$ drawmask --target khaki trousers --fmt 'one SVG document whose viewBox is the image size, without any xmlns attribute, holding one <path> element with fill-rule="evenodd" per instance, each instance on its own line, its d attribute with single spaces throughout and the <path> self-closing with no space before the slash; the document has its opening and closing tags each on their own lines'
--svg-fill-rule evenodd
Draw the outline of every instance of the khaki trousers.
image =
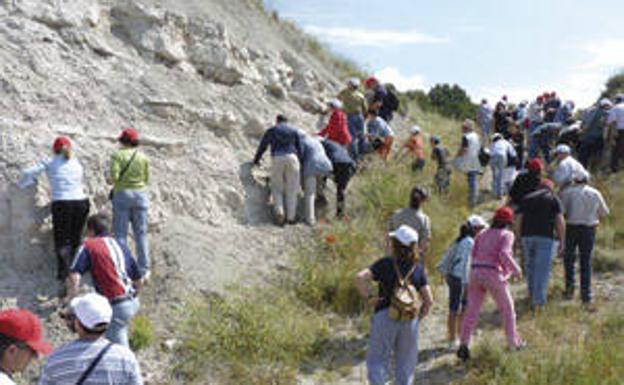
<svg viewBox="0 0 624 385">
<path fill-rule="evenodd" d="M 287 221 L 295 221 L 298 191 L 300 184 L 300 164 L 296 155 L 291 154 L 272 157 L 271 178 L 271 191 L 274 207 L 275 215 L 283 217 L 285 212 Z"/>
</svg>

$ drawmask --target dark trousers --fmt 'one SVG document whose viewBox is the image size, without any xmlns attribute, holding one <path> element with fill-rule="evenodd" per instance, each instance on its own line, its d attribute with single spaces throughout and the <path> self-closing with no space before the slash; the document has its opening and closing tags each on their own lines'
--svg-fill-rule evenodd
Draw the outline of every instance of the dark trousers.
<svg viewBox="0 0 624 385">
<path fill-rule="evenodd" d="M 604 141 L 602 137 L 597 138 L 583 138 L 579 144 L 578 153 L 578 159 L 581 164 L 588 170 L 590 165 L 593 159 L 601 159 L 604 147 Z"/>
<path fill-rule="evenodd" d="M 51 207 L 53 230 L 55 251 L 58 263 L 57 268 L 57 279 L 64 280 L 69 272 L 69 266 L 81 242 L 84 228 L 89 211 L 89 202 L 86 198 L 85 200 L 73 200 L 53 201 Z"/>
<path fill-rule="evenodd" d="M 619 167 L 619 163 L 624 159 L 624 130 L 618 130 L 616 134 L 615 144 L 612 150 L 610 166 L 612 172 L 617 172 Z"/>
<path fill-rule="evenodd" d="M 566 294 L 572 296 L 575 286 L 575 274 L 576 252 L 577 248 L 580 259 L 580 274 L 581 298 L 583 302 L 590 302 L 592 297 L 591 288 L 591 258 L 595 241 L 595 227 L 591 226 L 577 225 L 568 225 L 566 228 L 566 240 L 564 256 L 566 290 Z"/>
<path fill-rule="evenodd" d="M 334 179 L 336 184 L 337 198 L 337 216 L 341 218 L 344 214 L 345 202 L 345 191 L 350 180 L 354 172 L 353 164 L 348 163 L 334 163 Z"/>
</svg>

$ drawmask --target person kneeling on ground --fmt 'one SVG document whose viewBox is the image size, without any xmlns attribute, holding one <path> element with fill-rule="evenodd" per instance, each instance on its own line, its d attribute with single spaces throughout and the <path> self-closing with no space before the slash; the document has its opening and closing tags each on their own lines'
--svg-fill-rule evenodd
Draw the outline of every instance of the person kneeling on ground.
<svg viewBox="0 0 624 385">
<path fill-rule="evenodd" d="M 129 346 L 127 326 L 138 310 L 140 305 L 136 294 L 142 283 L 137 264 L 129 249 L 123 244 L 118 242 L 109 235 L 109 225 L 108 218 L 101 214 L 90 216 L 87 222 L 87 238 L 78 253 L 70 269 L 70 274 L 67 280 L 67 298 L 71 299 L 77 294 L 80 284 L 81 276 L 90 271 L 96 290 L 108 299 L 113 309 L 113 315 L 112 322 L 106 330 L 106 336 L 110 341 L 124 345 Z"/>
<path fill-rule="evenodd" d="M 394 132 L 386 121 L 379 116 L 377 111 L 369 108 L 368 115 L 367 129 L 368 135 L 368 140 L 372 147 L 380 156 L 384 161 L 387 160 L 391 152 L 394 139 Z"/>
<path fill-rule="evenodd" d="M 366 361 L 369 381 L 372 385 L 386 385 L 390 358 L 394 355 L 395 363 L 394 385 L 411 385 L 414 379 L 418 358 L 418 324 L 428 313 L 433 303 L 432 295 L 423 266 L 419 263 L 417 250 L 418 240 L 418 232 L 405 225 L 389 234 L 393 245 L 392 255 L 378 260 L 371 266 L 361 271 L 356 275 L 355 284 L 359 294 L 376 310 L 372 320 Z M 368 285 L 370 281 L 378 282 L 379 286 L 377 295 L 370 292 Z"/>
<path fill-rule="evenodd" d="M 458 238 L 446 252 L 437 266 L 437 270 L 443 275 L 448 286 L 449 292 L 449 313 L 447 321 L 447 331 L 449 346 L 454 349 L 458 347 L 456 337 L 459 333 L 463 317 L 463 313 L 466 308 L 467 302 L 467 288 L 469 279 L 471 260 L 471 255 L 474 243 L 474 239 L 487 225 L 484 219 L 477 215 L 472 215 L 468 219 L 460 228 L 460 233 Z"/>
<path fill-rule="evenodd" d="M 61 314 L 70 330 L 78 335 L 78 339 L 63 346 L 55 351 L 50 357 L 42 371 L 39 385 L 94 384 L 112 384 L 141 385 L 143 382 L 138 364 L 134 354 L 126 347 L 106 340 L 103 336 L 113 321 L 113 310 L 105 297 L 95 293 L 91 293 L 73 299 L 68 309 Z"/>
<path fill-rule="evenodd" d="M 513 210 L 508 207 L 502 207 L 496 211 L 491 227 L 476 237 L 472 253 L 471 270 L 468 288 L 468 305 L 462 323 L 461 329 L 460 346 L 457 352 L 457 356 L 464 361 L 470 358 L 469 345 L 479 320 L 479 315 L 486 293 L 490 292 L 502 315 L 503 323 L 507 337 L 507 343 L 510 348 L 519 348 L 524 346 L 516 328 L 516 317 L 513 300 L 507 281 L 512 274 L 521 278 L 522 272 L 520 267 L 512 256 L 512 248 L 514 241 L 514 234 L 509 229 L 513 220 Z"/>
<path fill-rule="evenodd" d="M 0 385 L 15 385 L 12 379 L 13 374 L 23 372 L 33 359 L 37 358 L 39 354 L 49 354 L 52 350 L 52 346 L 47 342 L 43 340 L 43 335 L 41 322 L 37 316 L 24 309 L 14 308 L 0 311 Z"/>
</svg>

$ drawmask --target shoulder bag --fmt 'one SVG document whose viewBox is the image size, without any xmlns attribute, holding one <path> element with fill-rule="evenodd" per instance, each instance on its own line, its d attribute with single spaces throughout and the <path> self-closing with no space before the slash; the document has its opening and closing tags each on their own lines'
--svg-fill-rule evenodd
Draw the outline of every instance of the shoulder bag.
<svg viewBox="0 0 624 385">
<path fill-rule="evenodd" d="M 135 150 L 127 164 L 124 167 L 120 172 L 117 182 L 121 180 L 133 161 L 138 151 L 139 150 Z M 108 197 L 111 202 L 114 196 L 114 188 L 111 188 Z"/>
<path fill-rule="evenodd" d="M 76 385 L 82 385 L 93 371 L 99 362 L 108 350 L 112 347 L 113 343 L 109 342 L 98 354 L 94 360 L 91 363 L 87 369 L 82 375 L 79 379 Z"/>
<path fill-rule="evenodd" d="M 397 284 L 391 296 L 390 300 L 389 317 L 396 321 L 406 321 L 413 320 L 417 316 L 420 306 L 418 293 L 416 288 L 411 284 L 410 279 L 416 268 L 417 264 L 415 263 L 404 277 L 401 275 L 396 256 L 393 259 L 393 265 L 397 278 Z"/>
</svg>

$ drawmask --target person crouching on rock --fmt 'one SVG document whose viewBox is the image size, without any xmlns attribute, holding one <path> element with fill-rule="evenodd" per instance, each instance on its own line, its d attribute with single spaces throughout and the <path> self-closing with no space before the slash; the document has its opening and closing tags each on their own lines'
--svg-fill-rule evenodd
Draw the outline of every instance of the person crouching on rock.
<svg viewBox="0 0 624 385">
<path fill-rule="evenodd" d="M 144 384 L 135 355 L 127 347 L 108 341 L 104 336 L 106 332 L 115 322 L 113 309 L 106 298 L 95 293 L 90 293 L 73 299 L 68 309 L 62 312 L 61 316 L 70 330 L 78 335 L 78 339 L 68 343 L 58 349 L 51 355 L 43 369 L 40 378 L 39 385 L 83 384 L 116 384 L 139 385 Z"/>
<path fill-rule="evenodd" d="M 106 297 L 112 306 L 113 312 L 113 319 L 106 332 L 106 336 L 110 341 L 129 346 L 127 327 L 130 321 L 138 311 L 140 305 L 137 297 L 137 293 L 142 284 L 140 273 L 135 259 L 126 245 L 117 241 L 109 235 L 109 222 L 107 217 L 101 214 L 89 216 L 87 223 L 87 237 L 72 264 L 67 282 L 67 302 L 77 294 L 80 284 L 81 276 L 90 271 L 97 292 Z"/>
<path fill-rule="evenodd" d="M 403 225 L 389 235 L 392 241 L 393 250 L 392 255 L 379 259 L 369 267 L 356 274 L 355 284 L 359 293 L 375 311 L 372 320 L 366 361 L 369 381 L 371 385 L 381 385 L 387 382 L 390 356 L 395 358 L 394 383 L 398 385 L 411 385 L 414 379 L 418 356 L 418 324 L 428 313 L 433 303 L 432 295 L 424 269 L 418 259 L 418 233 L 407 225 Z M 379 282 L 378 293 L 374 294 L 369 289 L 369 281 Z"/>
<path fill-rule="evenodd" d="M 507 281 L 512 274 L 521 278 L 522 270 L 512 256 L 512 248 L 514 241 L 514 234 L 510 229 L 513 219 L 513 210 L 508 207 L 502 207 L 495 212 L 493 222 L 490 228 L 482 232 L 476 237 L 472 253 L 471 270 L 468 288 L 468 305 L 465 312 L 461 328 L 460 346 L 457 352 L 457 357 L 464 361 L 468 360 L 470 356 L 469 346 L 473 333 L 477 326 L 481 307 L 485 298 L 486 293 L 490 293 L 502 314 L 503 323 L 507 337 L 508 346 L 513 349 L 522 347 L 524 343 L 521 339 L 516 328 L 516 315 L 513 302 Z"/>
<path fill-rule="evenodd" d="M 149 160 L 138 148 L 140 140 L 138 131 L 133 128 L 125 128 L 118 139 L 122 148 L 111 156 L 109 177 L 108 182 L 114 186 L 112 191 L 113 219 L 113 233 L 118 242 L 127 245 L 128 225 L 131 223 L 135 242 L 139 271 L 144 280 L 149 280 L 151 266 L 148 245 L 148 220 L 149 198 L 146 189 L 148 185 L 150 176 L 149 165 Z"/>
<path fill-rule="evenodd" d="M 83 190 L 83 168 L 80 162 L 74 154 L 72 148 L 72 142 L 68 137 L 60 136 L 55 139 L 52 148 L 54 156 L 50 159 L 42 160 L 36 165 L 25 170 L 18 184 L 19 188 L 25 188 L 34 184 L 37 178 L 44 172 L 46 173 L 51 187 L 52 200 L 51 209 L 54 240 L 54 247 L 57 258 L 57 278 L 62 281 L 66 279 L 68 272 L 68 266 L 82 240 L 85 222 L 89 212 L 89 201 Z"/>
<path fill-rule="evenodd" d="M 271 192 L 274 208 L 275 223 L 282 226 L 287 221 L 290 225 L 295 223 L 297 199 L 300 183 L 300 161 L 303 157 L 303 145 L 299 134 L 297 130 L 287 125 L 288 119 L 283 115 L 278 115 L 276 119 L 276 125 L 268 129 L 263 136 L 253 161 L 254 166 L 258 166 L 265 151 L 270 147 L 272 160 L 270 181 L 271 185 Z M 284 198 L 287 203 L 284 205 Z"/>
</svg>

